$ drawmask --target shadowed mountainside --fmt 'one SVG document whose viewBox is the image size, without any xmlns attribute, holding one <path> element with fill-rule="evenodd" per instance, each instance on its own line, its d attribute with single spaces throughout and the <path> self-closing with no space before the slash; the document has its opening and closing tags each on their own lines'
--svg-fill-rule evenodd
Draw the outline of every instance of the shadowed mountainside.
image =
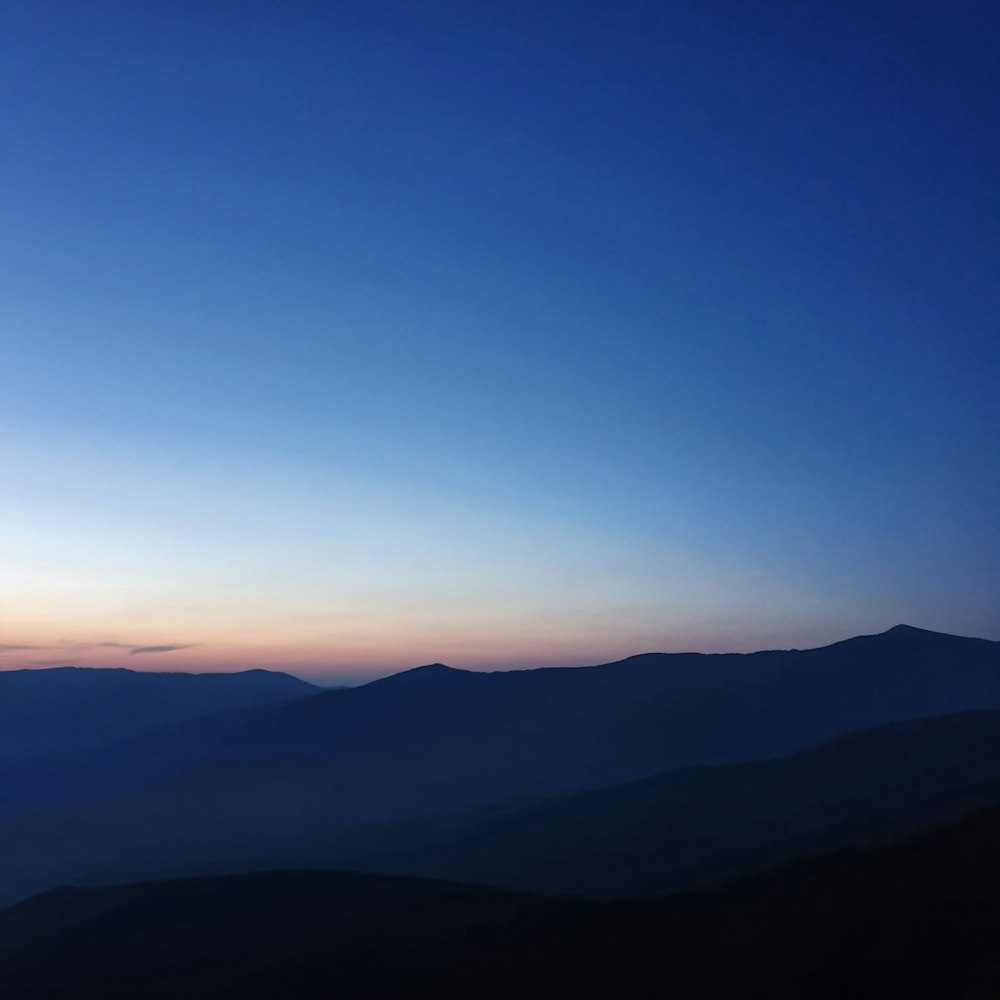
<svg viewBox="0 0 1000 1000">
<path fill-rule="evenodd" d="M 865 730 L 784 758 L 719 766 L 683 769 L 625 784 L 542 801 L 521 808 L 487 810 L 406 823 L 368 826 L 300 844 L 301 858 L 328 865 L 556 893 L 619 896 L 671 891 L 814 852 L 897 837 L 925 825 L 954 820 L 975 808 L 1000 801 L 1000 712 L 978 712 L 908 721 Z"/>
<path fill-rule="evenodd" d="M 1000 801 L 1000 712 L 980 712 L 886 724 L 781 759 L 678 770 L 638 781 L 519 806 L 411 818 L 407 821 L 339 826 L 344 813 L 336 797 L 326 794 L 331 781 L 326 763 L 308 759 L 272 762 L 272 767 L 233 765 L 229 783 L 222 788 L 213 769 L 208 794 L 197 795 L 193 777 L 160 785 L 96 809 L 65 810 L 23 818 L 0 827 L 0 876 L 7 899 L 61 882 L 112 882 L 140 878 L 300 867 L 337 868 L 444 879 L 568 895 L 622 896 L 694 886 L 806 853 L 892 838 L 924 825 L 955 819 L 974 808 Z"/>
<path fill-rule="evenodd" d="M 803 860 L 710 892 L 604 904 L 569 901 L 438 882 L 313 872 L 283 873 L 146 883 L 106 889 L 55 890 L 0 912 L 0 980 L 17 1000 L 121 1000 L 140 997 L 343 997 L 673 996 L 683 1000 L 765 1000 L 939 1000 L 943 997 L 986 1000 L 1000 991 L 1000 810 L 993 809 L 890 846 Z"/>
</svg>

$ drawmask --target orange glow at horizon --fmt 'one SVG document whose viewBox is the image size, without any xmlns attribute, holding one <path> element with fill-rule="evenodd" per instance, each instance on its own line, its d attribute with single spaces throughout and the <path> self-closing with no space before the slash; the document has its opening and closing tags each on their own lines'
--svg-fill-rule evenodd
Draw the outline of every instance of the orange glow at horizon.
<svg viewBox="0 0 1000 1000">
<path fill-rule="evenodd" d="M 430 629 L 415 626 L 395 632 L 377 629 L 311 637 L 255 635 L 252 640 L 221 637 L 211 640 L 171 641 L 174 634 L 168 630 L 149 631 L 123 638 L 47 638 L 38 630 L 19 632 L 15 641 L 6 627 L 0 645 L 0 670 L 72 666 L 156 671 L 225 672 L 259 668 L 285 671 L 305 678 L 366 680 L 429 662 L 442 662 L 465 669 L 518 669 L 551 666 L 575 666 L 612 661 L 639 653 L 653 651 L 746 652 L 762 648 L 821 645 L 847 636 L 807 622 L 767 632 L 744 620 L 712 628 L 695 618 L 658 629 L 612 627 L 610 622 L 575 622 L 573 627 L 522 629 L 520 634 L 496 629 L 472 628 Z M 867 627 L 876 632 L 882 622 Z"/>
</svg>

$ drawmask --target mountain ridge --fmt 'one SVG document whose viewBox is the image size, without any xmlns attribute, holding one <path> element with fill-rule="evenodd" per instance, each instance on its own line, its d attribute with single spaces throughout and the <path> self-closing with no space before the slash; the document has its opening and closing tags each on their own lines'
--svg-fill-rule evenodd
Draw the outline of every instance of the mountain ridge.
<svg viewBox="0 0 1000 1000">
<path fill-rule="evenodd" d="M 881 632 L 852 636 L 814 647 L 771 648 L 744 652 L 707 652 L 692 650 L 681 650 L 670 652 L 652 650 L 631 654 L 622 658 L 601 663 L 569 666 L 546 666 L 483 670 L 455 666 L 440 662 L 430 663 L 396 672 L 367 683 L 378 683 L 406 675 L 463 674 L 483 674 L 490 676 L 501 674 L 520 674 L 550 671 L 601 670 L 629 665 L 660 658 L 675 657 L 687 658 L 754 657 L 786 653 L 791 654 L 814 653 L 840 646 L 845 643 L 865 643 L 874 640 L 904 640 L 926 637 L 1000 645 L 1000 640 L 992 640 L 979 637 L 957 635 L 900 623 Z"/>
<path fill-rule="evenodd" d="M 150 729 L 234 709 L 251 708 L 321 692 L 320 688 L 284 672 L 260 670 L 202 673 L 65 666 L 45 668 L 24 668 L 0 671 L 0 761 L 73 750 L 77 752 L 142 734 Z"/>
<path fill-rule="evenodd" d="M 134 856 L 137 870 L 213 853 L 215 844 L 229 844 L 236 854 L 257 843 L 276 846 L 360 826 L 510 806 L 600 789 L 685 768 L 712 767 L 784 756 L 855 730 L 927 716 L 1000 709 L 1000 643 L 904 630 L 811 650 L 728 654 L 647 654 L 621 664 L 485 673 L 431 664 L 358 687 L 315 693 L 169 726 L 86 757 L 61 757 L 27 769 L 0 768 L 0 807 L 8 805 L 8 819 L 0 824 L 1 897 L 41 888 L 66 865 L 79 871 Z M 39 844 L 60 844 L 55 863 L 38 852 Z M 18 820 L 28 806 L 35 810 L 30 823 Z"/>
</svg>

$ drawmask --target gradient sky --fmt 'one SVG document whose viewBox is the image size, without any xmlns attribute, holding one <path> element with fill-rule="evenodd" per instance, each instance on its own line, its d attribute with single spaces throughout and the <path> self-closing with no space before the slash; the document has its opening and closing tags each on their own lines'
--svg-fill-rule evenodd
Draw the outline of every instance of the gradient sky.
<svg viewBox="0 0 1000 1000">
<path fill-rule="evenodd" d="M 1000 10 L 994 2 L 500 2 L 50 2 L 7 4 L 0 16 L 0 222 L 0 666 L 108 665 L 168 669 L 280 667 L 308 676 L 359 676 L 433 660 L 474 667 L 587 663 L 652 649 L 734 650 L 814 645 L 900 623 L 1000 639 L 1000 197 Z"/>
</svg>

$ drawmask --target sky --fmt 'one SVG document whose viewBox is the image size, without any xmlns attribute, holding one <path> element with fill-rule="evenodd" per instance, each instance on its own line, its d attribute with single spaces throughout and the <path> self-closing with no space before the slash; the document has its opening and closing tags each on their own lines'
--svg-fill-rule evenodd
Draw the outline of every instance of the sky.
<svg viewBox="0 0 1000 1000">
<path fill-rule="evenodd" d="M 429 661 L 482 669 L 592 663 L 649 650 L 731 651 L 819 644 L 901 623 L 1000 640 L 1000 282 L 1000 64 L 1000 8 L 989 2 L 521 2 L 42 2 L 5 5 L 0 29 L 0 667 L 76 665 L 190 670 L 271 667 L 310 677 L 357 679 Z"/>
</svg>

